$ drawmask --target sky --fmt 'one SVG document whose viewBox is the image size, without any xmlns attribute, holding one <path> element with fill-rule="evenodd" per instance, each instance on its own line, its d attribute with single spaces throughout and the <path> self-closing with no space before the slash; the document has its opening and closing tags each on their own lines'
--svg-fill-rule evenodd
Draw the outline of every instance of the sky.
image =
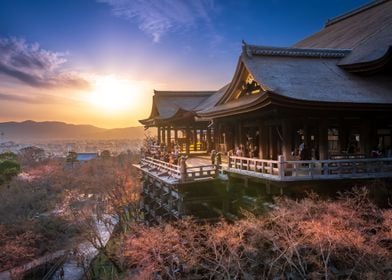
<svg viewBox="0 0 392 280">
<path fill-rule="evenodd" d="M 60 121 L 77 124 L 89 124 L 106 128 L 137 126 L 139 119 L 147 118 L 150 112 L 153 90 L 216 90 L 231 81 L 241 49 L 241 40 L 251 44 L 270 46 L 289 46 L 322 28 L 326 20 L 369 2 L 368 0 L 155 0 L 0 0 L 0 122 L 32 120 L 41 121 Z"/>
</svg>

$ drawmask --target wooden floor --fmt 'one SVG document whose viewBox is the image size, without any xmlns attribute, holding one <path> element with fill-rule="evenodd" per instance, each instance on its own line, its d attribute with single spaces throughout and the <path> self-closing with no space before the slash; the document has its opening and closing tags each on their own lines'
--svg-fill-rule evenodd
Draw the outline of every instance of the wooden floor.
<svg viewBox="0 0 392 280">
<path fill-rule="evenodd" d="M 211 160 L 210 156 L 191 156 L 191 157 L 187 159 L 187 166 L 192 167 L 198 166 L 207 165 L 211 164 Z M 227 168 L 228 164 L 228 157 L 226 156 L 222 156 L 222 166 L 225 168 Z"/>
</svg>

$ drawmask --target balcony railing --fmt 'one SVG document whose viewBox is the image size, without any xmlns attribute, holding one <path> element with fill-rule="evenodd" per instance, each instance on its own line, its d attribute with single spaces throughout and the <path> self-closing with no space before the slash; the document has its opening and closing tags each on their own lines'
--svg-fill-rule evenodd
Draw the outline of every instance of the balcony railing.
<svg viewBox="0 0 392 280">
<path fill-rule="evenodd" d="M 211 179 L 215 178 L 218 174 L 218 170 L 216 165 L 203 165 L 188 167 L 186 165 L 182 167 L 178 165 L 176 165 L 159 160 L 149 157 L 141 159 L 140 164 L 140 168 L 154 174 L 159 177 L 166 177 L 174 179 L 182 182 L 186 182 L 200 180 Z"/>
<path fill-rule="evenodd" d="M 284 181 L 319 180 L 330 179 L 381 178 L 392 177 L 392 158 L 373 158 L 322 160 L 290 161 L 286 161 L 283 156 L 279 156 L 278 160 L 266 160 L 233 156 L 229 158 L 229 163 L 227 171 L 252 176 L 275 180 Z"/>
<path fill-rule="evenodd" d="M 279 156 L 278 160 L 267 160 L 251 158 L 230 156 L 227 168 L 219 169 L 223 166 L 208 164 L 188 167 L 184 166 L 176 165 L 152 158 L 148 157 L 141 160 L 139 167 L 149 173 L 161 178 L 165 178 L 173 183 L 180 182 L 189 182 L 216 178 L 221 171 L 272 180 L 281 181 L 294 181 L 340 179 L 358 179 L 383 178 L 392 177 L 392 158 L 367 158 L 345 159 L 321 160 L 285 160 L 283 156 Z"/>
</svg>

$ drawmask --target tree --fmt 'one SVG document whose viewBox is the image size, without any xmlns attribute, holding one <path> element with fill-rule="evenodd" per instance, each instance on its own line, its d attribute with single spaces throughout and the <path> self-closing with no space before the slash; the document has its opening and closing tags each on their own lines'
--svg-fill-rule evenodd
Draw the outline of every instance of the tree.
<svg viewBox="0 0 392 280">
<path fill-rule="evenodd" d="M 68 186 L 74 185 L 77 190 L 78 195 L 73 196 L 73 200 L 70 204 L 73 220 L 78 222 L 82 236 L 102 255 L 110 262 L 117 272 L 122 272 L 122 265 L 114 256 L 111 246 L 106 245 L 107 235 L 101 233 L 113 231 L 114 224 L 117 224 L 116 228 L 121 231 L 130 226 L 132 221 L 136 220 L 139 213 L 139 197 L 140 191 L 136 174 L 131 174 L 137 170 L 131 169 L 127 161 L 122 161 L 115 157 L 111 157 L 106 160 L 88 161 L 77 169 L 73 169 L 70 178 L 75 183 L 68 183 Z"/>
<path fill-rule="evenodd" d="M 12 160 L 16 161 L 17 159 L 17 155 L 15 153 L 9 152 L 4 152 L 0 154 L 0 161 L 3 160 Z"/>
<path fill-rule="evenodd" d="M 22 165 L 33 166 L 42 161 L 45 159 L 45 150 L 41 148 L 33 146 L 23 148 L 19 151 L 19 155 L 20 161 Z"/>
<path fill-rule="evenodd" d="M 108 150 L 103 150 L 100 155 L 102 157 L 100 158 L 107 159 L 111 157 L 111 152 Z"/>
<path fill-rule="evenodd" d="M 21 168 L 19 163 L 13 160 L 3 160 L 5 161 L 0 161 L 0 182 L 3 181 L 8 181 L 19 173 Z"/>
<path fill-rule="evenodd" d="M 122 261 L 125 274 L 134 276 L 128 279 L 343 279 L 391 279 L 392 255 L 392 209 L 380 209 L 368 199 L 366 190 L 354 189 L 333 201 L 323 200 L 314 194 L 300 201 L 282 198 L 276 201 L 276 208 L 261 216 L 257 216 L 244 212 L 246 218 L 230 223 L 223 221 L 213 224 L 205 224 L 186 219 L 152 227 L 133 225 L 132 231 L 121 235 L 117 250 L 117 258 Z"/>
<path fill-rule="evenodd" d="M 73 151 L 69 151 L 67 157 L 66 156 L 66 161 L 67 163 L 71 163 L 72 165 L 73 167 L 73 165 L 77 160 L 77 153 Z"/>
</svg>

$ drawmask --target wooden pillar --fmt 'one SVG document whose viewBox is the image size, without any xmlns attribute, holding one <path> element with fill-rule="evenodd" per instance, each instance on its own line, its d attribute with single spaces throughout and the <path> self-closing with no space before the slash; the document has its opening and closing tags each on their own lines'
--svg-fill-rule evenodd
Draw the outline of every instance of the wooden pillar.
<svg viewBox="0 0 392 280">
<path fill-rule="evenodd" d="M 343 151 L 347 151 L 348 141 L 348 131 L 347 126 L 344 119 L 342 118 L 340 118 L 339 121 L 339 134 L 340 150 Z"/>
<path fill-rule="evenodd" d="M 207 128 L 206 135 L 206 146 L 207 152 L 210 152 L 212 150 L 211 145 L 211 130 L 208 126 Z"/>
<path fill-rule="evenodd" d="M 164 144 L 166 143 L 166 138 L 165 127 L 162 127 L 161 129 L 162 135 L 161 139 Z"/>
<path fill-rule="evenodd" d="M 281 152 L 281 141 L 280 136 L 278 131 L 279 127 L 278 125 L 274 125 L 272 126 L 271 127 L 271 137 L 270 145 L 272 148 L 272 155 L 270 155 L 271 159 L 276 160 L 278 159 L 278 156 Z"/>
<path fill-rule="evenodd" d="M 188 125 L 186 128 L 186 154 L 190 154 L 190 129 Z"/>
<path fill-rule="evenodd" d="M 193 132 L 193 139 L 194 151 L 197 151 L 197 129 L 194 129 Z"/>
<path fill-rule="evenodd" d="M 263 132 L 262 137 L 263 144 L 262 142 L 263 148 L 263 159 L 270 159 L 269 154 L 269 134 L 270 130 L 268 126 L 264 126 L 262 132 Z"/>
<path fill-rule="evenodd" d="M 361 124 L 360 125 L 360 138 L 359 145 L 360 153 L 362 154 L 369 155 L 370 150 L 369 143 L 370 125 L 368 120 L 362 120 Z"/>
<path fill-rule="evenodd" d="M 262 159 L 264 158 L 265 154 L 265 148 L 264 144 L 265 144 L 264 138 L 265 136 L 265 132 L 263 127 L 262 122 L 259 122 L 258 128 L 259 132 L 259 144 L 258 142 L 259 148 L 259 158 Z"/>
<path fill-rule="evenodd" d="M 309 148 L 310 144 L 310 138 L 309 127 L 307 123 L 304 123 L 303 126 L 303 132 L 304 140 L 303 140 L 306 147 Z"/>
<path fill-rule="evenodd" d="M 374 120 L 370 120 L 370 125 L 369 138 L 369 151 L 376 148 L 377 147 L 379 142 L 377 130 L 377 122 Z"/>
<path fill-rule="evenodd" d="M 273 138 L 273 126 L 268 126 L 268 139 L 267 143 L 268 147 L 268 159 L 273 159 L 274 152 L 273 143 L 274 139 Z"/>
<path fill-rule="evenodd" d="M 237 123 L 239 124 L 238 127 L 238 138 L 239 140 L 238 141 L 240 146 L 242 144 L 243 145 L 245 144 L 243 140 L 243 130 L 242 123 L 241 121 Z"/>
<path fill-rule="evenodd" d="M 171 129 L 169 125 L 167 128 L 167 137 L 166 142 L 168 147 L 170 147 L 171 143 Z"/>
<path fill-rule="evenodd" d="M 220 140 L 221 134 L 221 125 L 222 124 L 218 123 L 215 128 L 214 131 L 213 140 L 214 144 L 215 145 L 211 148 L 218 151 L 220 151 L 220 146 L 221 138 Z"/>
<path fill-rule="evenodd" d="M 178 144 L 178 129 L 175 129 L 174 132 L 175 143 Z"/>
<path fill-rule="evenodd" d="M 161 142 L 161 128 L 159 125 L 157 128 L 157 136 L 158 144 L 162 143 Z"/>
<path fill-rule="evenodd" d="M 319 133 L 318 137 L 319 139 L 318 143 L 319 157 L 320 160 L 326 160 L 329 158 L 328 149 L 328 125 L 327 121 L 323 120 L 320 120 L 318 133 Z"/>
<path fill-rule="evenodd" d="M 207 148 L 206 144 L 207 142 L 206 135 L 206 131 L 205 129 L 201 129 L 200 132 L 201 133 L 200 136 L 200 140 L 202 144 L 202 150 L 206 150 Z"/>
<path fill-rule="evenodd" d="M 219 123 L 214 130 L 214 136 L 213 134 L 214 140 L 214 141 L 215 146 L 212 148 L 218 151 L 221 151 L 221 138 L 222 128 L 221 130 L 222 125 L 223 124 Z"/>
<path fill-rule="evenodd" d="M 282 153 L 284 157 L 286 160 L 292 158 L 291 153 L 293 149 L 291 146 L 292 128 L 291 121 L 288 119 L 284 119 L 281 121 L 282 135 Z"/>
</svg>

